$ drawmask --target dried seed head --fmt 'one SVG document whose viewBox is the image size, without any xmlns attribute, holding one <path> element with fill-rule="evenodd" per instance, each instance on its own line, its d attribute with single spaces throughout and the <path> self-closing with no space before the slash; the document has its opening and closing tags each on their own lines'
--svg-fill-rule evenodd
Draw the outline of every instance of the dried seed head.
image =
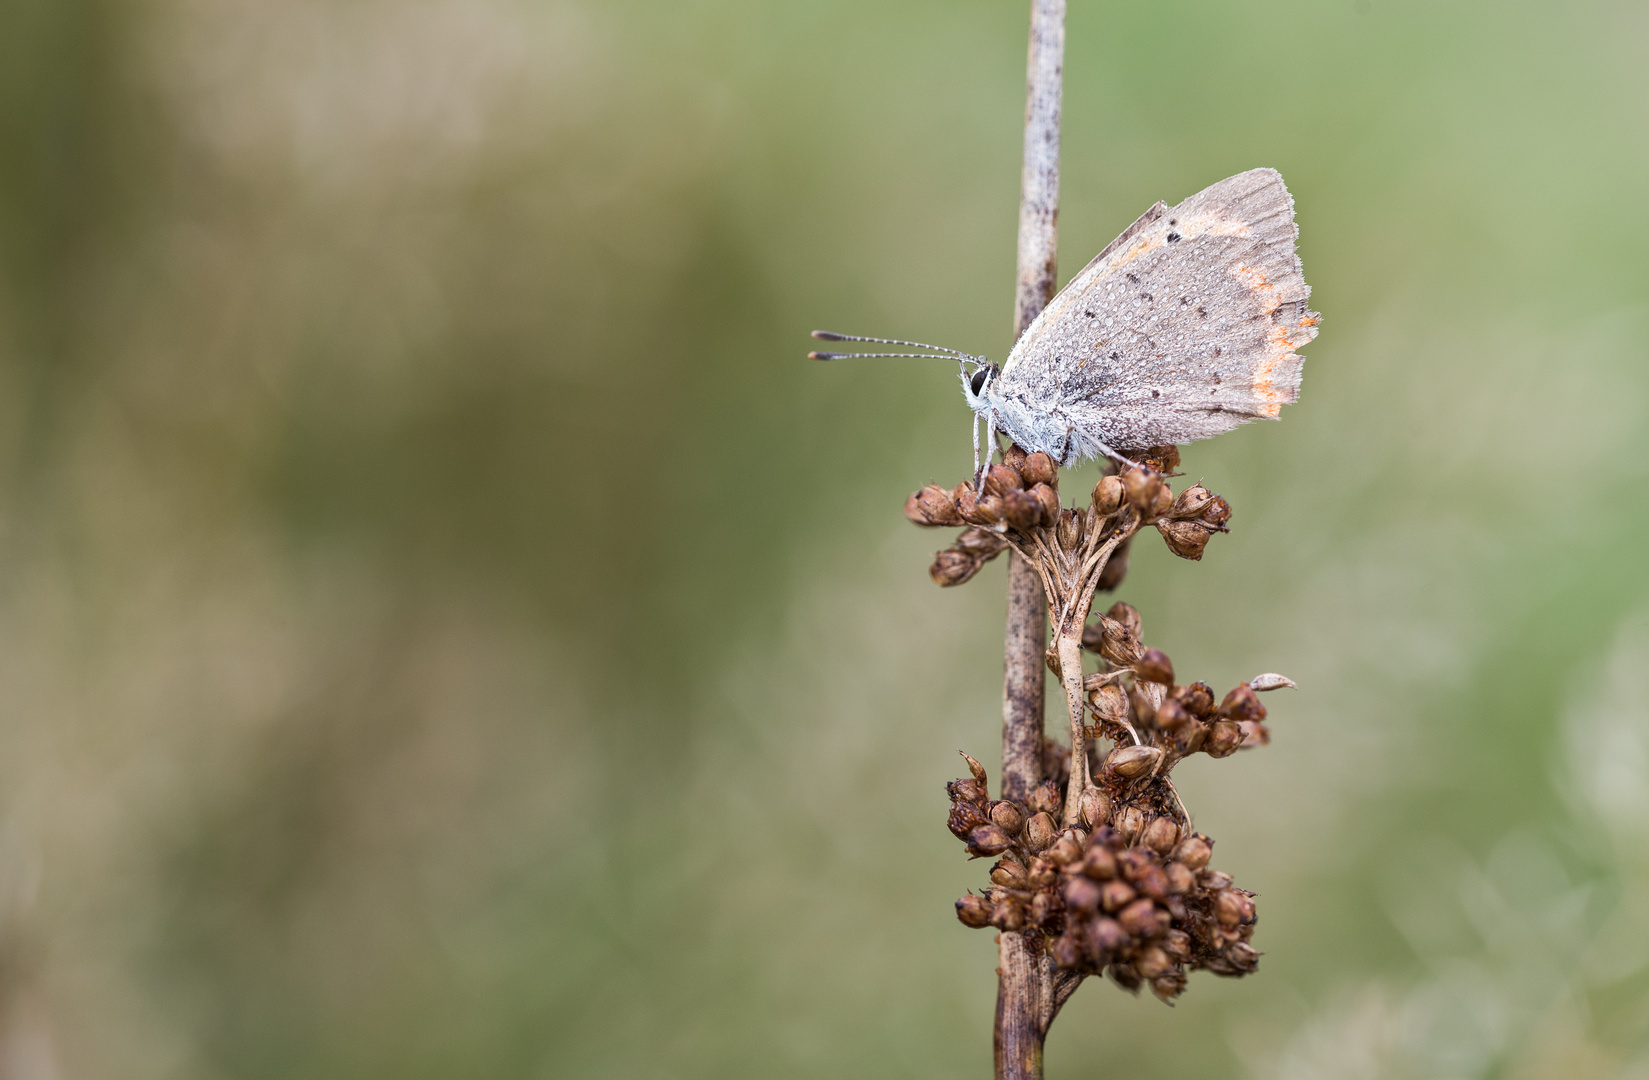
<svg viewBox="0 0 1649 1080">
<path fill-rule="evenodd" d="M 1223 872 L 1210 869 L 1205 869 L 1199 876 L 1200 883 L 1203 887 L 1212 891 L 1217 891 L 1229 888 L 1232 883 L 1231 875 Z"/>
<path fill-rule="evenodd" d="M 1028 807 L 1034 813 L 1045 813 L 1056 816 L 1062 808 L 1063 801 L 1059 786 L 1054 780 L 1045 780 L 1033 790 L 1027 800 Z"/>
<path fill-rule="evenodd" d="M 1107 757 L 1104 766 L 1107 772 L 1128 779 L 1135 779 L 1153 772 L 1163 758 L 1163 751 L 1153 746 L 1137 745 L 1139 746 L 1120 746 L 1113 749 Z"/>
<path fill-rule="evenodd" d="M 1030 493 L 1037 501 L 1040 511 L 1039 524 L 1045 527 L 1053 526 L 1057 524 L 1061 507 L 1056 489 L 1045 483 L 1038 483 L 1031 489 Z"/>
<path fill-rule="evenodd" d="M 1214 700 L 1211 688 L 1206 683 L 1196 682 L 1186 686 L 1176 686 L 1170 693 L 1170 697 L 1179 702 L 1195 717 L 1205 719 L 1212 715 L 1214 708 Z"/>
<path fill-rule="evenodd" d="M 1098 881 L 1111 880 L 1117 876 L 1118 868 L 1115 856 L 1106 846 L 1094 845 L 1088 849 L 1081 864 L 1080 872 L 1088 878 Z"/>
<path fill-rule="evenodd" d="M 982 928 L 990 924 L 990 906 L 981 898 L 970 893 L 957 900 L 955 905 L 958 918 L 966 926 L 973 928 Z"/>
<path fill-rule="evenodd" d="M 1114 919 L 1102 917 L 1087 921 L 1083 930 L 1085 950 L 1095 964 L 1102 964 L 1128 944 L 1128 936 Z"/>
<path fill-rule="evenodd" d="M 1176 895 L 1182 895 L 1191 891 L 1195 886 L 1195 876 L 1187 866 L 1177 861 L 1173 861 L 1166 864 L 1163 869 L 1167 882 L 1169 893 Z"/>
<path fill-rule="evenodd" d="M 1068 933 L 1055 939 L 1049 947 L 1050 953 L 1058 966 L 1065 968 L 1079 968 L 1082 964 L 1081 947 L 1079 941 Z"/>
<path fill-rule="evenodd" d="M 1018 469 L 1026 485 L 1044 484 L 1057 489 L 1058 476 L 1055 464 L 1049 454 L 1039 451 L 1029 455 Z"/>
<path fill-rule="evenodd" d="M 1079 803 L 1079 820 L 1090 829 L 1103 825 L 1109 819 L 1111 808 L 1110 799 L 1099 788 L 1090 786 L 1083 791 Z"/>
<path fill-rule="evenodd" d="M 1117 921 L 1129 935 L 1138 938 L 1148 938 L 1156 936 L 1161 932 L 1165 932 L 1166 926 L 1159 931 L 1158 910 L 1152 899 L 1140 898 L 1129 903 L 1117 913 Z"/>
<path fill-rule="evenodd" d="M 1178 557 L 1199 562 L 1212 533 L 1202 522 L 1161 519 L 1154 524 L 1171 552 Z"/>
<path fill-rule="evenodd" d="M 1164 700 L 1161 706 L 1157 709 L 1153 719 L 1154 725 L 1165 731 L 1176 732 L 1195 720 L 1179 701 L 1169 697 Z"/>
<path fill-rule="evenodd" d="M 1002 455 L 1003 462 L 1016 470 L 1020 470 L 1029 456 L 1026 451 L 1015 443 L 1011 443 Z"/>
<path fill-rule="evenodd" d="M 1205 723 L 1193 718 L 1191 722 L 1174 733 L 1174 746 L 1182 757 L 1195 753 L 1203 748 L 1209 729 Z"/>
<path fill-rule="evenodd" d="M 1214 912 L 1217 919 L 1222 926 L 1232 927 L 1253 922 L 1255 915 L 1255 907 L 1251 898 L 1238 889 L 1222 889 L 1215 894 Z"/>
<path fill-rule="evenodd" d="M 999 801 L 992 805 L 989 812 L 990 820 L 1010 836 L 1017 836 L 1025 826 L 1026 816 L 1018 805 L 1010 801 Z"/>
<path fill-rule="evenodd" d="M 1131 719 L 1135 725 L 1143 726 L 1154 722 L 1156 707 L 1151 698 L 1145 689 L 1144 683 L 1137 682 L 1128 690 L 1128 697 L 1130 705 Z"/>
<path fill-rule="evenodd" d="M 1101 893 L 1100 906 L 1108 913 L 1114 913 L 1132 903 L 1137 895 L 1132 887 L 1124 881 L 1113 879 L 1101 885 Z"/>
<path fill-rule="evenodd" d="M 1212 852 L 1212 842 L 1207 836 L 1200 834 L 1192 834 L 1181 841 L 1174 853 L 1174 859 L 1194 872 L 1206 868 Z"/>
<path fill-rule="evenodd" d="M 990 913 L 989 923 L 1001 930 L 1016 932 L 1025 926 L 1025 912 L 1023 907 L 1016 899 L 1008 898 L 994 904 Z"/>
<path fill-rule="evenodd" d="M 1146 825 L 1141 834 L 1140 843 L 1164 856 L 1172 851 L 1179 839 L 1180 829 L 1173 820 L 1165 816 L 1160 816 L 1155 818 Z"/>
<path fill-rule="evenodd" d="M 996 532 L 971 526 L 959 534 L 952 547 L 966 553 L 984 558 L 992 557 L 1008 547 L 1006 540 Z"/>
<path fill-rule="evenodd" d="M 1044 654 L 1045 665 L 1050 673 L 1058 680 L 1062 680 L 1062 664 L 1057 649 L 1057 643 L 1049 645 Z"/>
<path fill-rule="evenodd" d="M 1133 884 L 1140 893 L 1156 901 L 1166 901 L 1171 893 L 1167 876 L 1164 870 L 1153 862 L 1144 867 Z"/>
<path fill-rule="evenodd" d="M 995 464 L 990 466 L 985 482 L 986 493 L 1004 497 L 1009 491 L 1021 489 L 1024 485 L 1020 474 L 1013 466 L 1005 464 Z"/>
<path fill-rule="evenodd" d="M 987 492 L 987 494 L 980 498 L 975 506 L 973 517 L 963 517 L 970 524 L 987 527 L 1001 524 L 1004 519 L 1004 506 L 1001 497 Z"/>
<path fill-rule="evenodd" d="M 1156 860 L 1150 851 L 1136 847 L 1120 851 L 1117 856 L 1118 865 L 1125 879 L 1135 883 L 1148 868 L 1155 865 Z"/>
<path fill-rule="evenodd" d="M 1042 503 L 1032 493 L 1019 489 L 1010 489 L 1002 497 L 1004 519 L 1013 528 L 1022 532 L 1027 532 L 1037 527 L 1041 522 L 1043 511 Z"/>
<path fill-rule="evenodd" d="M 920 501 L 921 492 L 917 491 L 908 496 L 904 508 L 904 514 L 909 521 L 920 526 L 933 526 L 937 524 L 929 518 L 921 506 Z"/>
<path fill-rule="evenodd" d="M 1096 485 L 1092 492 L 1091 503 L 1096 512 L 1101 516 L 1107 516 L 1117 512 L 1126 497 L 1126 488 L 1122 480 L 1115 475 L 1105 475 Z"/>
<path fill-rule="evenodd" d="M 1186 976 L 1183 971 L 1173 970 L 1151 981 L 1153 995 L 1166 1004 L 1172 1004 L 1174 999 L 1184 990 L 1187 982 Z"/>
<path fill-rule="evenodd" d="M 1246 749 L 1269 744 L 1270 738 L 1268 728 L 1261 722 L 1249 720 L 1239 721 L 1239 727 L 1243 736 L 1239 748 Z"/>
<path fill-rule="evenodd" d="M 1106 720 L 1114 723 L 1122 721 L 1129 713 L 1128 697 L 1122 689 L 1112 682 L 1094 689 L 1087 696 L 1097 715 Z"/>
<path fill-rule="evenodd" d="M 1120 624 L 1129 635 L 1137 639 L 1142 636 L 1142 619 L 1138 610 L 1128 603 L 1121 601 L 1116 601 L 1107 612 L 1106 616 Z"/>
<path fill-rule="evenodd" d="M 1036 887 L 1045 887 L 1053 884 L 1057 879 L 1057 867 L 1046 859 L 1039 856 L 1032 858 L 1027 869 L 1027 876 L 1031 884 Z"/>
<path fill-rule="evenodd" d="M 1118 838 L 1125 844 L 1131 843 L 1139 834 L 1145 822 L 1145 815 L 1137 806 L 1124 806 L 1121 810 L 1116 812 L 1112 823 Z"/>
<path fill-rule="evenodd" d="M 1193 518 L 1199 516 L 1213 497 L 1213 493 L 1199 483 L 1191 486 L 1182 491 L 1174 501 L 1172 507 L 1172 516 L 1176 518 Z"/>
<path fill-rule="evenodd" d="M 1264 673 L 1249 681 L 1251 688 L 1258 692 L 1270 691 L 1285 687 L 1290 688 L 1297 688 L 1296 683 L 1285 676 L 1275 673 Z"/>
<path fill-rule="evenodd" d="M 1052 915 L 1061 910 L 1059 898 L 1050 890 L 1043 890 L 1038 892 L 1032 899 L 1029 907 L 1028 920 L 1031 924 L 1039 926 L 1048 921 Z"/>
<path fill-rule="evenodd" d="M 1234 688 L 1225 696 L 1218 710 L 1218 716 L 1235 720 L 1263 721 L 1267 714 L 1254 691 L 1248 684 L 1244 683 Z"/>
<path fill-rule="evenodd" d="M 1231 516 L 1231 509 L 1227 501 L 1216 494 L 1209 501 L 1203 510 L 1200 520 L 1211 528 L 1218 529 L 1224 526 Z"/>
<path fill-rule="evenodd" d="M 1063 897 L 1068 908 L 1081 913 L 1091 914 L 1096 911 L 1100 902 L 1101 886 L 1084 876 L 1074 876 L 1065 881 L 1062 888 Z"/>
<path fill-rule="evenodd" d="M 947 823 L 948 827 L 953 834 L 965 842 L 969 841 L 972 830 L 988 824 L 987 819 L 979 806 L 971 802 L 957 801 L 951 807 Z"/>
<path fill-rule="evenodd" d="M 937 553 L 929 571 L 931 579 L 938 585 L 948 587 L 962 584 L 971 579 L 984 564 L 984 560 L 956 550 L 946 550 Z"/>
<path fill-rule="evenodd" d="M 1134 665 L 1134 670 L 1139 677 L 1149 682 L 1170 685 L 1174 682 L 1174 670 L 1170 658 L 1161 650 L 1153 648 L 1145 648 L 1139 660 Z"/>
<path fill-rule="evenodd" d="M 1072 509 L 1066 509 L 1061 512 L 1057 527 L 1057 538 L 1061 548 L 1067 552 L 1075 550 L 1082 538 L 1083 528 L 1083 516 Z"/>
<path fill-rule="evenodd" d="M 985 780 L 976 775 L 968 778 L 961 778 L 947 783 L 946 788 L 947 793 L 953 802 L 962 802 L 982 804 L 988 801 L 988 791 Z"/>
<path fill-rule="evenodd" d="M 1168 973 L 1173 967 L 1173 962 L 1164 950 L 1157 946 L 1148 946 L 1135 954 L 1133 962 L 1135 968 L 1142 977 L 1153 980 Z"/>
<path fill-rule="evenodd" d="M 1082 848 L 1074 838 L 1067 834 L 1061 836 L 1044 852 L 1048 860 L 1059 866 L 1068 866 L 1078 861 L 1082 856 Z"/>
<path fill-rule="evenodd" d="M 1160 476 L 1155 471 L 1131 466 L 1122 472 L 1121 477 L 1129 504 L 1139 511 L 1147 511 L 1154 503 L 1162 485 Z"/>
<path fill-rule="evenodd" d="M 988 773 L 978 761 L 963 751 L 958 750 L 959 755 L 963 757 L 968 766 L 971 776 L 982 786 L 982 790 L 989 790 L 983 786 L 988 785 Z"/>
<path fill-rule="evenodd" d="M 1172 508 L 1174 500 L 1174 494 L 1168 485 L 1164 483 L 1157 488 L 1153 502 L 1146 511 L 1146 520 L 1153 520 L 1169 513 Z"/>
<path fill-rule="evenodd" d="M 922 512 L 932 524 L 945 526 L 961 526 L 963 522 L 957 508 L 953 493 L 935 485 L 927 485 L 915 494 Z"/>
<path fill-rule="evenodd" d="M 1129 634 L 1123 624 L 1108 617 L 1101 617 L 1100 624 L 1102 630 L 1098 650 L 1105 659 L 1116 665 L 1125 667 L 1134 664 L 1144 651 L 1136 636 Z"/>
<path fill-rule="evenodd" d="M 1222 758 L 1230 755 L 1242 744 L 1243 734 L 1238 722 L 1222 719 L 1210 724 L 1209 734 L 1202 748 L 1212 757 Z"/>
<path fill-rule="evenodd" d="M 1053 843 L 1058 834 L 1058 829 L 1052 817 L 1047 812 L 1038 812 L 1026 821 L 1025 832 L 1026 841 L 1032 851 L 1042 851 Z"/>
<path fill-rule="evenodd" d="M 1238 942 L 1225 949 L 1224 956 L 1237 971 L 1244 973 L 1251 973 L 1257 970 L 1260 954 L 1245 942 Z"/>
<path fill-rule="evenodd" d="M 1009 889 L 1024 890 L 1030 888 L 1024 867 L 1013 859 L 1004 858 L 994 865 L 990 874 L 990 880 L 995 884 Z"/>
<path fill-rule="evenodd" d="M 981 824 L 968 833 L 969 848 L 977 855 L 988 856 L 999 855 L 1011 847 L 1011 840 L 1003 830 L 992 824 Z"/>
</svg>

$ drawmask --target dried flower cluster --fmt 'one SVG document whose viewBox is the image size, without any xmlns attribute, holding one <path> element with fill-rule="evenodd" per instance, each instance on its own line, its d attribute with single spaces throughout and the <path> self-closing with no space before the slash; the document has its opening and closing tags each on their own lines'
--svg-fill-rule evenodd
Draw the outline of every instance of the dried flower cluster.
<svg viewBox="0 0 1649 1080">
<path fill-rule="evenodd" d="M 1044 753 L 1045 773 L 1064 773 L 1043 782 L 1024 803 L 990 799 L 984 769 L 969 756 L 971 776 L 950 783 L 950 827 L 974 857 L 998 857 L 988 889 L 956 902 L 963 924 L 1021 934 L 1062 968 L 1079 976 L 1104 972 L 1131 991 L 1147 983 L 1166 1002 L 1182 992 L 1191 969 L 1237 977 L 1255 970 L 1259 956 L 1250 943 L 1256 914 L 1252 894 L 1234 887 L 1229 876 L 1208 867 L 1213 841 L 1195 832 L 1169 775 L 1181 759 L 1200 752 L 1219 759 L 1270 740 L 1258 692 L 1294 685 L 1280 675 L 1261 675 L 1218 699 L 1204 682 L 1177 685 L 1170 657 L 1143 644 L 1140 613 L 1119 602 L 1092 623 L 1087 622 L 1094 592 L 1118 584 L 1126 567 L 1119 555 L 1140 528 L 1153 525 L 1176 556 L 1198 560 L 1213 533 L 1226 531 L 1231 507 L 1199 484 L 1174 494 L 1164 476 L 1179 463 L 1175 447 L 1161 447 L 1128 455 L 1141 465 L 1101 477 L 1085 507 L 1061 507 L 1052 460 L 1012 448 L 989 471 L 982 486 L 927 487 L 909 497 L 905 514 L 920 525 L 969 525 L 930 573 L 942 585 L 959 584 L 1007 546 L 1019 552 L 1041 576 L 1054 632 L 1046 663 L 1065 688 L 1071 716 L 1071 749 Z M 1082 653 L 1098 654 L 1099 670 L 1084 675 Z"/>
</svg>

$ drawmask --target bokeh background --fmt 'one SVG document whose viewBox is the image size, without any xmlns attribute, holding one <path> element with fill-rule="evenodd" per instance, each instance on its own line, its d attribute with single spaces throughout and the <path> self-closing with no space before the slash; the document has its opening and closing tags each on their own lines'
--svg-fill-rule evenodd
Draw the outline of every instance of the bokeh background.
<svg viewBox="0 0 1649 1080">
<path fill-rule="evenodd" d="M 1003 564 L 944 592 L 924 572 L 942 537 L 901 519 L 905 493 L 968 468 L 969 422 L 950 368 L 913 362 L 817 365 L 801 359 L 813 326 L 931 339 L 1002 358 L 1010 330 L 1026 15 L 1024 3 L 698 0 L 6 0 L 0 7 L 0 1078 L 987 1077 L 994 988 L 991 936 L 959 927 L 950 903 L 982 877 L 942 826 L 959 746 L 996 768 Z M 1649 1077 L 1649 306 L 1649 8 L 1620 0 L 1071 3 L 1060 248 L 1067 276 L 1147 206 L 1259 164 L 1279 167 L 1297 199 L 1303 259 L 1324 324 L 1286 417 L 1186 449 L 1185 468 L 1232 500 L 1235 530 L 1193 565 L 1143 542 L 1122 591 L 1184 674 L 1222 686 L 1273 669 L 1301 685 L 1273 705 L 1273 746 L 1176 774 L 1223 867 L 1261 894 L 1262 972 L 1238 983 L 1198 976 L 1176 1009 L 1091 981 L 1064 1010 L 1047 1047 L 1050 1077 Z"/>
</svg>

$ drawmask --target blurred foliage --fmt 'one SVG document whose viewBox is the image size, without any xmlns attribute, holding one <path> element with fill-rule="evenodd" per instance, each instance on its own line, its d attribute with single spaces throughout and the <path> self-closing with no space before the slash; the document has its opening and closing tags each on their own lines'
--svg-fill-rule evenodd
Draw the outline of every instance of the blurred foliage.
<svg viewBox="0 0 1649 1080">
<path fill-rule="evenodd" d="M 1002 570 L 942 593 L 924 575 L 938 538 L 902 522 L 903 495 L 968 468 L 968 420 L 950 370 L 913 363 L 814 366 L 800 359 L 813 326 L 922 337 L 1002 357 L 1008 345 L 1026 18 L 1021 4 L 498 0 L 6 0 L 0 22 L 0 1074 L 22 1077 L 988 1076 L 994 948 L 954 923 L 950 901 L 976 879 L 942 826 L 958 745 L 991 762 L 997 741 Z M 1049 1076 L 1649 1077 L 1649 783 L 1646 355 L 1649 15 L 1640 4 L 1177 1 L 1071 9 L 1061 238 L 1067 275 L 1148 205 L 1262 163 L 1288 178 L 1323 327 L 1286 420 L 1188 448 L 1185 467 L 1233 502 L 1235 531 L 1195 566 L 1144 549 L 1122 591 L 1186 672 L 1221 686 L 1266 669 L 1296 677 L 1268 750 L 1181 776 L 1221 864 L 1261 892 L 1263 970 L 1240 985 L 1197 979 L 1177 1009 L 1085 985 L 1052 1032 Z"/>
</svg>

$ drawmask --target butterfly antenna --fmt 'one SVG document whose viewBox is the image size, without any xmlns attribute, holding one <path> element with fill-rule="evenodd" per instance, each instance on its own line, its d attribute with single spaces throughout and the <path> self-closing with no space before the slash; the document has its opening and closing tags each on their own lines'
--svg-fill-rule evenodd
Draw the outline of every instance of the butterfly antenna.
<svg viewBox="0 0 1649 1080">
<path fill-rule="evenodd" d="M 886 352 L 842 353 L 832 352 L 809 352 L 809 358 L 819 360 L 832 360 L 848 358 L 904 358 L 953 359 L 977 362 L 976 358 L 957 350 L 925 343 L 895 339 L 842 334 L 823 330 L 811 331 L 811 337 L 826 341 L 849 341 L 893 345 L 932 350 L 928 353 Z"/>
</svg>

